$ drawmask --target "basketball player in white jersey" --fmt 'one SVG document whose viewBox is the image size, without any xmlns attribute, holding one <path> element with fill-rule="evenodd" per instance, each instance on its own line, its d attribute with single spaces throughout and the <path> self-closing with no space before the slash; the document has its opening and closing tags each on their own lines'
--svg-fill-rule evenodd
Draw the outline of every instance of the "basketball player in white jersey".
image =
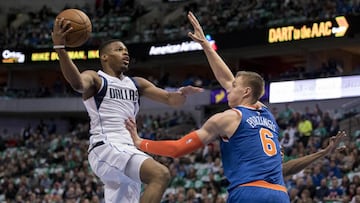
<svg viewBox="0 0 360 203">
<path fill-rule="evenodd" d="M 69 82 L 73 89 L 82 94 L 82 98 L 90 118 L 90 141 L 88 158 L 92 169 L 95 173 L 104 183 L 105 201 L 115 203 L 160 202 L 163 194 L 168 184 L 170 177 L 168 168 L 154 160 L 146 154 L 140 151 L 134 146 L 129 133 L 125 127 L 125 120 L 130 117 L 135 119 L 137 113 L 139 109 L 139 95 L 145 96 L 156 101 L 164 103 L 174 107 L 182 105 L 186 99 L 186 95 L 202 91 L 203 89 L 189 86 L 180 88 L 178 92 L 168 92 L 157 87 L 144 78 L 138 77 L 131 78 L 124 75 L 124 71 L 128 70 L 129 60 L 130 60 L 127 48 L 121 41 L 117 40 L 107 41 L 99 47 L 99 54 L 102 67 L 102 71 L 87 70 L 80 73 L 77 67 L 69 57 L 64 47 L 66 34 L 72 29 L 67 21 L 63 19 L 56 19 L 54 25 L 52 36 L 54 47 L 59 57 L 60 66 L 65 79 Z M 140 198 L 141 186 L 141 182 L 148 184 Z"/>
</svg>

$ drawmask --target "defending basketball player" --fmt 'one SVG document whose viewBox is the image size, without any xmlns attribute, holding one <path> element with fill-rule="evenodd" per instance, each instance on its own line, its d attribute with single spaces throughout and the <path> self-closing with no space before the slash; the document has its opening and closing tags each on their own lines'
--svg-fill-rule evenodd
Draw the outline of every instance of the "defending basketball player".
<svg viewBox="0 0 360 203">
<path fill-rule="evenodd" d="M 187 35 L 195 41 L 201 44 L 209 62 L 211 68 L 217 80 L 224 89 L 229 90 L 231 87 L 231 82 L 235 79 L 230 69 L 216 52 L 212 48 L 209 42 L 208 42 L 198 21 L 191 11 L 188 14 L 188 18 L 194 29 L 194 33 L 189 32 Z M 338 147 L 339 144 L 347 134 L 343 131 L 339 131 L 336 136 L 334 136 L 329 139 L 329 143 L 327 147 L 315 153 L 289 161 L 283 164 L 283 175 L 286 176 L 294 174 L 299 172 L 308 166 L 315 161 L 331 153 L 335 150 L 342 150 L 345 146 Z M 261 102 L 257 102 L 256 107 L 257 108 L 264 106 Z"/>
<path fill-rule="evenodd" d="M 279 128 L 274 118 L 269 110 L 263 106 L 257 107 L 258 99 L 264 94 L 264 81 L 259 74 L 253 72 L 239 71 L 228 90 L 228 103 L 231 109 L 216 114 L 212 116 L 205 122 L 201 128 L 190 133 L 178 140 L 154 141 L 142 139 L 138 136 L 135 122 L 131 118 L 126 121 L 126 126 L 130 133 L 136 146 L 143 151 L 159 155 L 171 157 L 178 157 L 192 152 L 220 138 L 220 144 L 222 161 L 225 175 L 230 183 L 228 190 L 229 195 L 226 202 L 246 203 L 250 202 L 263 203 L 289 203 L 289 198 L 284 183 L 281 166 L 282 162 L 278 138 Z"/>
<path fill-rule="evenodd" d="M 144 78 L 138 77 L 131 78 L 123 74 L 128 68 L 130 58 L 126 47 L 120 40 L 111 40 L 104 43 L 99 47 L 99 54 L 102 67 L 102 71 L 87 70 L 81 73 L 73 62 L 69 57 L 65 47 L 65 38 L 68 33 L 72 29 L 68 22 L 61 18 L 55 20 L 52 36 L 54 47 L 59 57 L 60 66 L 65 79 L 69 82 L 73 89 L 82 94 L 82 99 L 91 120 L 90 127 L 90 141 L 88 158 L 92 169 L 104 184 L 105 196 L 105 201 L 115 203 L 139 203 L 137 202 L 147 203 L 160 202 L 162 195 L 168 184 L 170 177 L 167 167 L 159 163 L 146 154 L 136 149 L 128 132 L 125 127 L 124 120 L 129 117 L 134 119 L 139 109 L 139 96 L 140 94 L 156 101 L 173 106 L 181 106 L 185 101 L 187 95 L 202 91 L 202 89 L 189 86 L 180 88 L 178 92 L 168 92 L 157 87 Z M 141 181 L 147 185 L 140 199 L 141 186 Z"/>
</svg>

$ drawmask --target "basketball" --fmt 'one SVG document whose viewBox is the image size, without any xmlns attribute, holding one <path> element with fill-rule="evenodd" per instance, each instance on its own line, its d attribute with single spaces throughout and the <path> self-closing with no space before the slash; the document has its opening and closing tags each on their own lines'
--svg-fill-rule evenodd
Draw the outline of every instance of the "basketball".
<svg viewBox="0 0 360 203">
<path fill-rule="evenodd" d="M 66 35 L 65 42 L 65 46 L 68 47 L 78 47 L 82 45 L 88 40 L 90 36 L 92 31 L 92 27 L 91 22 L 89 18 L 83 11 L 76 9 L 66 9 L 59 13 L 56 18 L 64 18 L 65 22 L 66 20 L 70 21 L 70 25 L 73 29 Z"/>
</svg>

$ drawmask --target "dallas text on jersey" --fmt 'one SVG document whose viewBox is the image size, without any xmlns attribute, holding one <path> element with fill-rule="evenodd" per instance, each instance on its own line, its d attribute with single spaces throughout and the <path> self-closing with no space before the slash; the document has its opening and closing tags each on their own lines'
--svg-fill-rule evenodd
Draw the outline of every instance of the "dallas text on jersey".
<svg viewBox="0 0 360 203">
<path fill-rule="evenodd" d="M 129 100 L 134 101 L 134 102 L 138 100 L 138 91 L 136 90 L 137 91 L 130 89 L 119 89 L 109 88 L 110 92 L 110 98 L 112 98 L 124 100 Z"/>
</svg>

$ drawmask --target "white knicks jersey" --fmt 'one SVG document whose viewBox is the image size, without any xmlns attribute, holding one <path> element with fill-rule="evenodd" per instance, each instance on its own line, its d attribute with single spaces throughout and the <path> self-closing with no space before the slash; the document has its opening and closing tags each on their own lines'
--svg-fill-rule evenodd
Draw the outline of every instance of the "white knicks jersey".
<svg viewBox="0 0 360 203">
<path fill-rule="evenodd" d="M 97 71 L 102 80 L 102 84 L 100 89 L 97 94 L 83 101 L 90 118 L 90 144 L 100 141 L 108 141 L 114 143 L 134 144 L 128 131 L 125 126 L 125 120 L 129 118 L 135 118 L 139 110 L 139 95 L 137 87 L 134 80 L 126 76 L 121 80 L 118 78 L 110 76 L 102 71 Z"/>
</svg>

